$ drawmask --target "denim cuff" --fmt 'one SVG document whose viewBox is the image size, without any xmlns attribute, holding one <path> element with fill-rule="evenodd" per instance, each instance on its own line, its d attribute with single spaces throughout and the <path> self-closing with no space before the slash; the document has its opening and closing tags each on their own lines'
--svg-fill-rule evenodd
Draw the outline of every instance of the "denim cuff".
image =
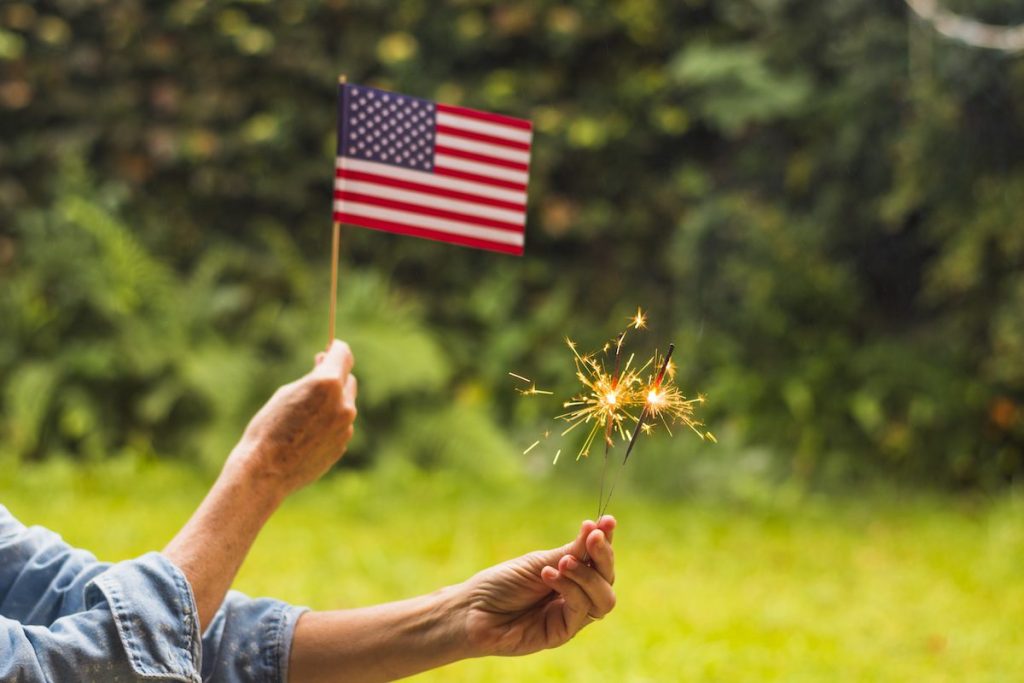
<svg viewBox="0 0 1024 683">
<path fill-rule="evenodd" d="M 111 611 L 118 634 L 132 669 L 139 678 L 200 683 L 201 645 L 197 610 L 191 588 L 183 574 L 170 562 L 159 553 L 148 553 L 136 559 L 115 564 L 86 586 L 86 608 L 90 609 L 105 598 Z"/>
<path fill-rule="evenodd" d="M 290 605 L 279 600 L 267 598 L 251 598 L 237 591 L 229 591 L 220 608 L 203 634 L 202 643 L 203 660 L 202 665 L 203 680 L 225 683 L 285 683 L 288 679 L 288 667 L 295 627 L 298 619 L 308 609 Z"/>
<path fill-rule="evenodd" d="M 288 667 L 295 627 L 298 619 L 308 608 L 292 606 L 281 602 L 276 609 L 272 619 L 269 619 L 264 628 L 265 635 L 266 651 L 268 655 L 267 667 L 272 673 L 268 681 L 284 683 L 288 682 Z"/>
</svg>

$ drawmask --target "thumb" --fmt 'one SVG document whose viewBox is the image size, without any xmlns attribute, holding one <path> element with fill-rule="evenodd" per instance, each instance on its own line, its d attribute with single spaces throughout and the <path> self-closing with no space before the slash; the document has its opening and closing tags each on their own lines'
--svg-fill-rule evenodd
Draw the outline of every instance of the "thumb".
<svg viewBox="0 0 1024 683">
<path fill-rule="evenodd" d="M 326 352 L 317 355 L 317 363 L 311 374 L 318 376 L 345 381 L 350 373 L 355 360 L 349 346 L 345 342 L 335 339 L 331 343 Z"/>
<path fill-rule="evenodd" d="M 541 561 L 552 566 L 557 566 L 558 561 L 565 555 L 571 555 L 580 560 L 585 556 L 586 550 L 585 540 L 593 530 L 597 528 L 597 524 L 590 520 L 586 520 L 581 525 L 580 532 L 574 540 L 561 546 L 545 551 L 540 551 L 538 554 Z"/>
</svg>

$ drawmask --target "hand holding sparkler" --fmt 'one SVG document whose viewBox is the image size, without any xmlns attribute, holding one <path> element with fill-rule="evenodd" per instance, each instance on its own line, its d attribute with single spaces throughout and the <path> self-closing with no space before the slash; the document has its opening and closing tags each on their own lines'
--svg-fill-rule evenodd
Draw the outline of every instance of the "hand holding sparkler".
<svg viewBox="0 0 1024 683">
<path fill-rule="evenodd" d="M 581 526 L 580 532 L 574 541 L 558 548 L 530 553 L 480 572 L 460 587 L 468 589 L 469 605 L 466 620 L 466 636 L 472 650 L 471 656 L 487 655 L 521 655 L 561 645 L 589 624 L 606 616 L 614 607 L 616 598 L 612 586 L 615 580 L 614 557 L 611 545 L 616 520 L 608 515 L 596 523 L 588 519 Z M 583 560 L 588 556 L 593 559 L 589 565 Z"/>
<path fill-rule="evenodd" d="M 616 522 L 609 516 L 598 521 L 584 521 L 575 540 L 554 549 L 531 552 L 481 571 L 467 580 L 419 597 L 365 608 L 306 612 L 297 622 L 291 650 L 289 676 L 294 681 L 350 680 L 354 672 L 357 680 L 395 680 L 462 659 L 492 655 L 517 656 L 564 645 L 582 629 L 607 615 L 617 602 L 612 587 L 615 572 L 611 541 Z M 586 552 L 594 559 L 591 567 L 579 560 Z"/>
</svg>

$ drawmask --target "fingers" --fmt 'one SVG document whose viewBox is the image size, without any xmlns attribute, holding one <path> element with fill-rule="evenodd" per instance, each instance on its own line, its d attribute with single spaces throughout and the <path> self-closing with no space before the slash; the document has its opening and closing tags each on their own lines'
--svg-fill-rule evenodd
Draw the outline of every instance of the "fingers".
<svg viewBox="0 0 1024 683">
<path fill-rule="evenodd" d="M 617 521 L 612 515 L 603 515 L 597 523 L 591 520 L 585 520 L 581 525 L 579 534 L 573 543 L 569 547 L 567 553 L 582 557 L 586 549 L 586 540 L 595 529 L 600 529 L 607 538 L 608 543 L 611 543 L 614 530 L 617 525 Z"/>
<path fill-rule="evenodd" d="M 345 405 L 354 409 L 358 393 L 358 382 L 356 376 L 353 374 L 349 374 L 344 387 L 343 396 L 343 401 Z"/>
<path fill-rule="evenodd" d="M 546 566 L 541 570 L 541 579 L 549 587 L 560 595 L 564 603 L 563 618 L 569 637 L 588 624 L 591 619 L 601 619 L 615 608 L 616 598 L 611 586 L 598 571 L 582 563 L 571 555 L 564 555 L 556 567 Z"/>
<path fill-rule="evenodd" d="M 319 353 L 317 363 L 312 374 L 318 376 L 345 381 L 350 374 L 354 361 L 353 355 L 348 345 L 340 340 L 333 340 L 327 351 L 321 357 Z"/>
<path fill-rule="evenodd" d="M 560 595 L 564 602 L 563 617 L 568 636 L 572 635 L 585 625 L 588 620 L 587 616 L 593 606 L 582 587 L 577 583 L 553 567 L 545 566 L 541 573 L 541 577 L 545 584 Z"/>
<path fill-rule="evenodd" d="M 591 556 L 587 546 L 588 538 L 596 529 L 600 529 L 605 537 L 605 545 L 610 544 L 613 532 L 617 524 L 615 518 L 609 515 L 604 515 L 597 524 L 591 520 L 586 520 L 582 523 L 577 537 L 572 541 L 562 546 L 548 550 L 537 552 L 535 561 L 538 566 L 544 564 L 554 564 L 564 555 L 572 555 L 579 559 Z M 608 574 L 613 577 L 613 572 Z"/>
<path fill-rule="evenodd" d="M 349 374 L 344 387 L 342 399 L 342 412 L 347 420 L 354 422 L 357 414 L 356 402 L 358 393 L 358 382 L 355 374 Z"/>
<path fill-rule="evenodd" d="M 586 540 L 590 533 L 596 529 L 597 525 L 591 520 L 585 520 L 582 524 L 579 532 L 575 540 L 566 546 L 562 554 L 570 554 L 582 559 L 586 551 Z"/>
<path fill-rule="evenodd" d="M 613 533 L 617 525 L 617 521 L 612 515 L 603 515 L 598 522 L 597 527 L 602 530 L 607 538 L 608 543 L 611 543 L 613 538 Z"/>
<path fill-rule="evenodd" d="M 600 619 L 610 612 L 615 607 L 615 594 L 610 584 L 597 570 L 582 563 L 572 556 L 565 556 L 559 561 L 558 570 L 561 575 L 570 579 L 581 588 L 590 604 L 588 612 L 591 616 Z"/>
<path fill-rule="evenodd" d="M 599 528 L 591 532 L 586 540 L 587 552 L 592 562 L 592 566 L 609 585 L 613 585 L 615 580 L 614 559 L 614 551 L 604 532 Z"/>
</svg>

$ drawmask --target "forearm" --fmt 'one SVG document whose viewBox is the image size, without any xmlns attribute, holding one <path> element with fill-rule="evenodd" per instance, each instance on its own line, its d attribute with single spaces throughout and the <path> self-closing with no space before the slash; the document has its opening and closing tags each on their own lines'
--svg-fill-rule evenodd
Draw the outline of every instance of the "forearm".
<svg viewBox="0 0 1024 683">
<path fill-rule="evenodd" d="M 191 519 L 165 549 L 165 555 L 181 569 L 192 585 L 203 626 L 207 626 L 215 614 L 256 536 L 286 495 L 317 479 L 341 457 L 352 434 L 356 411 L 357 381 L 350 372 L 353 360 L 347 345 L 335 340 L 310 373 L 278 390 L 249 423 L 239 444 L 230 455 L 218 480 Z"/>
<path fill-rule="evenodd" d="M 467 646 L 464 612 L 466 599 L 460 585 L 441 589 L 431 594 L 403 601 L 365 608 L 339 611 L 306 613 L 298 621 L 292 646 L 289 683 L 325 683 L 335 681 L 373 682 L 394 680 L 472 656 Z"/>
<path fill-rule="evenodd" d="M 162 552 L 185 574 L 193 590 L 202 627 L 208 625 L 222 602 L 251 546 L 259 532 L 281 502 L 282 496 L 276 491 L 272 481 L 261 479 L 245 468 L 228 466 L 222 473 L 199 507 L 186 524 Z"/>
</svg>

